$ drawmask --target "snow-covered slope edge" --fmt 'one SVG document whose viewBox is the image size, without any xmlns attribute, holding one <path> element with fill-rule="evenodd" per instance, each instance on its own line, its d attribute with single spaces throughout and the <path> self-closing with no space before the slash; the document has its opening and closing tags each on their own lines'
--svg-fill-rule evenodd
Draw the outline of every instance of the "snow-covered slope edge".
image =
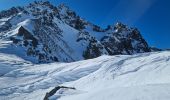
<svg viewBox="0 0 170 100">
<path fill-rule="evenodd" d="M 59 85 L 62 86 L 75 87 L 75 90 L 65 89 L 61 89 L 54 95 L 49 99 L 60 100 L 120 100 L 169 100 L 170 96 L 170 51 L 160 51 L 162 52 L 148 53 L 134 55 L 106 56 L 102 56 L 98 58 L 76 62 L 70 63 L 56 63 L 37 65 L 30 65 L 30 66 L 13 69 L 13 70 L 0 77 L 0 100 L 42 100 L 45 96 L 46 93 L 50 91 L 55 87 Z"/>
</svg>

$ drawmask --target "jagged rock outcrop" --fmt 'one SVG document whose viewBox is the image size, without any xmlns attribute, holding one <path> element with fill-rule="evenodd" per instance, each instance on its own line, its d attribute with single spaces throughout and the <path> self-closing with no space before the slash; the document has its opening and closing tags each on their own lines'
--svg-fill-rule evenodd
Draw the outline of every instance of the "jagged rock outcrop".
<svg viewBox="0 0 170 100">
<path fill-rule="evenodd" d="M 47 93 L 46 94 L 43 100 L 49 100 L 49 98 L 55 94 L 55 93 L 61 89 L 70 89 L 75 90 L 77 88 L 71 87 L 62 86 L 58 86 L 56 87 L 49 92 Z"/>
<path fill-rule="evenodd" d="M 139 31 L 137 30 L 139 29 L 134 28 L 130 28 L 125 25 L 121 23 L 117 23 L 115 26 L 111 27 L 106 30 L 109 33 L 101 39 L 102 44 L 103 44 L 110 55 L 121 54 L 131 54 L 138 53 L 149 52 L 151 51 L 147 43 L 142 37 Z M 111 30 L 113 31 L 110 31 Z"/>
</svg>

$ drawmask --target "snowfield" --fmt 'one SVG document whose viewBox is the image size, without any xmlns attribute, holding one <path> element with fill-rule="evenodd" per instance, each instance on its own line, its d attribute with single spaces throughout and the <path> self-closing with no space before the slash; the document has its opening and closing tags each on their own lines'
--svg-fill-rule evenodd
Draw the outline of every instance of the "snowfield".
<svg viewBox="0 0 170 100">
<path fill-rule="evenodd" d="M 33 64 L 23 59 L 16 55 L 10 54 L 6 54 L 5 52 L 1 52 L 4 50 L 5 46 L 1 45 L 0 61 L 0 100 L 43 100 L 46 94 L 57 86 L 62 86 L 73 87 L 76 89 L 61 89 L 57 91 L 54 95 L 49 97 L 50 100 L 169 100 L 170 98 L 170 52 L 168 51 L 157 52 L 132 55 L 103 56 L 93 59 L 89 60 L 85 60 L 71 63 L 61 63 L 37 64 Z"/>
</svg>

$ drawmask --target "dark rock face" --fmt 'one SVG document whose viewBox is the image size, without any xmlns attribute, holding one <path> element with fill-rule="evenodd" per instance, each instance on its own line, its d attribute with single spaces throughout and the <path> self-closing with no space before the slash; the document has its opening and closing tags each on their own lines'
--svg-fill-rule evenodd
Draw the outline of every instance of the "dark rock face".
<svg viewBox="0 0 170 100">
<path fill-rule="evenodd" d="M 89 41 L 89 45 L 87 47 L 86 51 L 84 51 L 83 56 L 85 59 L 89 59 L 98 57 L 104 54 L 113 55 L 126 54 L 130 55 L 132 54 L 139 53 L 150 52 L 151 50 L 147 43 L 142 37 L 139 31 L 135 28 L 130 28 L 125 25 L 121 23 L 118 23 L 114 26 L 109 26 L 105 31 L 107 34 L 99 41 L 97 41 L 95 37 L 89 38 L 80 38 L 80 40 L 84 40 Z M 83 37 L 91 37 L 87 35 Z"/>
<path fill-rule="evenodd" d="M 47 93 L 46 94 L 43 100 L 49 100 L 49 97 L 53 96 L 55 93 L 61 89 L 70 89 L 75 90 L 77 88 L 71 87 L 59 86 L 56 87 L 49 92 Z"/>
<path fill-rule="evenodd" d="M 13 7 L 8 10 L 5 10 L 0 12 L 0 18 L 9 17 L 18 13 L 18 12 L 23 10 L 23 8 L 19 7 L 15 8 L 17 7 Z"/>
<path fill-rule="evenodd" d="M 103 44 L 110 55 L 121 54 L 132 54 L 137 53 L 150 52 L 150 49 L 147 43 L 142 37 L 139 31 L 135 28 L 128 28 L 127 26 L 120 23 L 116 24 L 118 25 L 115 25 L 114 29 L 115 31 L 111 33 L 110 33 L 106 36 L 105 36 L 101 39 L 101 43 Z"/>
<path fill-rule="evenodd" d="M 41 47 L 41 42 L 43 41 L 40 41 L 40 38 L 38 39 L 34 37 L 39 37 L 36 35 L 32 35 L 32 33 L 31 33 L 23 27 L 21 26 L 18 31 L 18 33 L 16 37 L 12 37 L 10 38 L 13 42 L 13 43 L 17 45 L 21 45 L 22 47 L 26 47 L 27 49 L 26 54 L 29 56 L 34 56 L 38 58 L 38 60 L 40 63 L 52 61 L 58 61 L 58 58 L 54 56 L 50 56 L 49 54 L 50 52 L 50 48 L 49 50 L 48 45 L 42 45 Z"/>
<path fill-rule="evenodd" d="M 84 29 L 86 24 L 88 23 L 84 20 L 73 11 L 69 9 L 69 7 L 64 4 L 61 4 L 57 7 L 58 11 L 58 15 L 57 15 L 59 19 L 63 21 L 72 27 L 73 27 L 78 30 L 80 30 Z M 63 13 L 64 10 L 65 13 Z"/>
<path fill-rule="evenodd" d="M 105 30 L 104 30 L 100 27 L 96 25 L 93 25 L 93 31 L 100 32 L 105 32 Z"/>
<path fill-rule="evenodd" d="M 38 40 L 27 30 L 22 26 L 21 26 L 18 31 L 18 32 L 17 36 L 9 38 L 13 41 L 14 44 L 19 45 L 20 45 L 27 48 L 27 52 L 26 50 L 28 56 L 33 56 L 38 55 L 38 51 L 35 50 L 35 48 L 36 48 L 38 44 Z"/>
<path fill-rule="evenodd" d="M 18 35 L 17 33 L 18 36 L 23 36 L 23 38 L 25 46 L 27 45 L 29 40 L 33 41 L 32 42 L 32 46 L 35 47 L 38 45 L 38 41 L 35 37 L 34 39 L 34 36 L 23 27 L 21 26 L 18 31 Z"/>
<path fill-rule="evenodd" d="M 103 53 L 103 49 L 104 49 L 103 45 L 97 42 L 97 39 L 96 41 L 93 37 L 90 41 L 88 46 L 86 50 L 83 54 L 83 56 L 85 59 L 89 59 L 98 57 L 102 55 Z"/>
<path fill-rule="evenodd" d="M 104 54 L 107 54 L 107 52 L 104 47 L 100 42 L 101 41 L 98 41 L 95 37 L 89 36 L 91 35 L 87 32 L 81 32 L 80 31 L 79 36 L 77 40 L 77 42 L 81 42 L 84 41 L 87 43 L 85 44 L 88 44 L 84 52 L 83 51 L 83 55 L 84 59 L 89 59 L 98 57 Z"/>
</svg>

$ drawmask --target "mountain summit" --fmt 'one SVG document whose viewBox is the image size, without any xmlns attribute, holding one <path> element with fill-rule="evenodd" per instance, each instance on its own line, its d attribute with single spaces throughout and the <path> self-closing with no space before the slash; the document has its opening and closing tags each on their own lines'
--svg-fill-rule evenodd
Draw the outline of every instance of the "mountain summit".
<svg viewBox="0 0 170 100">
<path fill-rule="evenodd" d="M 87 21 L 83 19 L 79 16 L 67 6 L 64 4 L 57 6 L 50 4 L 50 2 L 35 1 L 27 6 L 23 7 L 14 7 L 8 10 L 2 11 L 0 13 L 0 37 L 7 41 L 12 41 L 12 43 L 10 42 L 9 46 L 15 46 L 15 48 L 19 49 L 27 56 L 18 55 L 26 58 L 29 57 L 35 58 L 36 62 L 50 62 L 54 61 L 67 62 L 71 62 L 85 59 L 89 59 L 98 57 L 102 55 L 114 55 L 125 54 L 129 55 L 139 53 L 150 52 L 151 50 L 147 43 L 143 38 L 137 28 L 132 28 L 119 22 L 114 25 L 107 26 L 109 28 L 104 29 Z"/>
</svg>

